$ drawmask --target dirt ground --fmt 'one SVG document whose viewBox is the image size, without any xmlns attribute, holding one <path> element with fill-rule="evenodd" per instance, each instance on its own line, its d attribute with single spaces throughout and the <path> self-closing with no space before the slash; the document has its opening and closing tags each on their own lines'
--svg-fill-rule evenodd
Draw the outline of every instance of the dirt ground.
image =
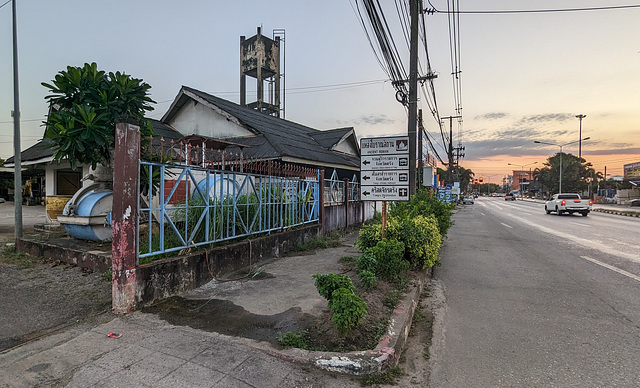
<svg viewBox="0 0 640 388">
<path fill-rule="evenodd" d="M 77 268 L 22 255 L 15 255 L 10 245 L 14 242 L 14 206 L 12 202 L 0 204 L 0 353 L 20 344 L 31 341 L 59 329 L 81 322 L 100 317 L 103 313 L 110 312 L 111 304 L 111 283 L 102 279 L 101 274 L 84 272 Z M 23 234 L 34 233 L 34 225 L 44 223 L 46 219 L 44 206 L 23 206 Z"/>
<path fill-rule="evenodd" d="M 4 351 L 20 344 L 31 341 L 58 329 L 104 315 L 111 312 L 111 282 L 103 279 L 100 274 L 83 272 L 78 268 L 62 265 L 33 258 L 15 258 L 3 251 L 0 258 L 0 352 Z"/>
</svg>

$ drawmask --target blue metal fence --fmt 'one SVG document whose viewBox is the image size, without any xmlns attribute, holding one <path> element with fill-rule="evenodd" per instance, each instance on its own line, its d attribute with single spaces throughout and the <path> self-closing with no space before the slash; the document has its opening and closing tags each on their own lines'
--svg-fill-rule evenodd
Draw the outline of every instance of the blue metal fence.
<svg viewBox="0 0 640 388">
<path fill-rule="evenodd" d="M 191 165 L 169 164 L 140 161 L 142 195 L 139 207 L 139 259 L 250 235 L 258 234 L 319 221 L 320 196 L 317 171 L 316 179 L 283 177 L 208 169 Z"/>
</svg>

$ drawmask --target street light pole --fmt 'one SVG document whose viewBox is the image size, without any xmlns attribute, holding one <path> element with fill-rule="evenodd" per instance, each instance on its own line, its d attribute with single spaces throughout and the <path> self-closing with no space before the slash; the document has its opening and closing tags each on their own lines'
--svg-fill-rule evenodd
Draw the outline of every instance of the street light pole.
<svg viewBox="0 0 640 388">
<path fill-rule="evenodd" d="M 563 172 L 562 163 L 563 159 L 562 157 L 563 151 L 563 147 L 578 142 L 585 141 L 590 139 L 590 137 L 585 137 L 587 138 L 581 138 L 580 140 L 567 143 L 563 144 L 558 144 L 539 141 L 534 141 L 534 143 L 539 144 L 543 144 L 555 146 L 558 146 L 560 149 L 559 158 L 560 156 L 559 173 L 559 193 L 562 193 L 562 178 Z"/>
<path fill-rule="evenodd" d="M 15 239 L 22 238 L 23 228 L 22 201 L 22 183 L 21 160 L 20 112 L 19 97 L 18 59 L 17 38 L 17 31 L 16 0 L 12 0 L 12 21 L 13 43 L 13 75 L 14 97 L 14 109 L 13 113 L 14 131 L 14 215 Z"/>
<path fill-rule="evenodd" d="M 582 119 L 586 117 L 587 116 L 583 114 L 579 114 L 579 115 L 574 116 L 579 119 L 579 158 L 581 158 L 581 151 L 582 133 Z"/>
</svg>

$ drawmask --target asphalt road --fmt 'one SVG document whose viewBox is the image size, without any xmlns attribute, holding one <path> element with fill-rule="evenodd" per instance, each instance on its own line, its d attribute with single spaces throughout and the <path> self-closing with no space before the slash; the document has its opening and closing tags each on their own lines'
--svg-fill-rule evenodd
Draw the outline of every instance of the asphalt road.
<svg viewBox="0 0 640 388">
<path fill-rule="evenodd" d="M 474 205 L 461 206 L 441 255 L 442 266 L 435 273 L 443 288 L 446 301 L 434 330 L 430 386 L 435 387 L 574 386 L 579 387 L 640 387 L 640 219 L 592 212 L 588 217 L 546 215 L 542 204 L 520 201 L 508 202 L 500 198 L 479 198 Z"/>
<path fill-rule="evenodd" d="M 7 202 L 3 203 L 0 203 L 0 243 L 5 242 L 13 242 L 15 237 L 15 211 L 14 202 Z M 23 226 L 23 233 L 33 231 L 34 225 L 37 224 L 43 224 L 47 222 L 45 207 L 41 205 L 37 205 L 33 206 L 22 206 L 22 212 L 23 218 L 22 222 Z"/>
</svg>

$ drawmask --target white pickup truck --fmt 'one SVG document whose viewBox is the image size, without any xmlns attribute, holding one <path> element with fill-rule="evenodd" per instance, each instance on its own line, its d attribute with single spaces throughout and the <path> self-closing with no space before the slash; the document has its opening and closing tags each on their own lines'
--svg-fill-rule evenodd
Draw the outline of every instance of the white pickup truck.
<svg viewBox="0 0 640 388">
<path fill-rule="evenodd" d="M 572 214 L 575 213 L 579 213 L 586 217 L 591 210 L 592 210 L 593 200 L 581 199 L 580 194 L 564 193 L 556 194 L 549 200 L 545 204 L 545 210 L 547 214 L 555 212 L 559 215 L 566 213 Z"/>
</svg>

